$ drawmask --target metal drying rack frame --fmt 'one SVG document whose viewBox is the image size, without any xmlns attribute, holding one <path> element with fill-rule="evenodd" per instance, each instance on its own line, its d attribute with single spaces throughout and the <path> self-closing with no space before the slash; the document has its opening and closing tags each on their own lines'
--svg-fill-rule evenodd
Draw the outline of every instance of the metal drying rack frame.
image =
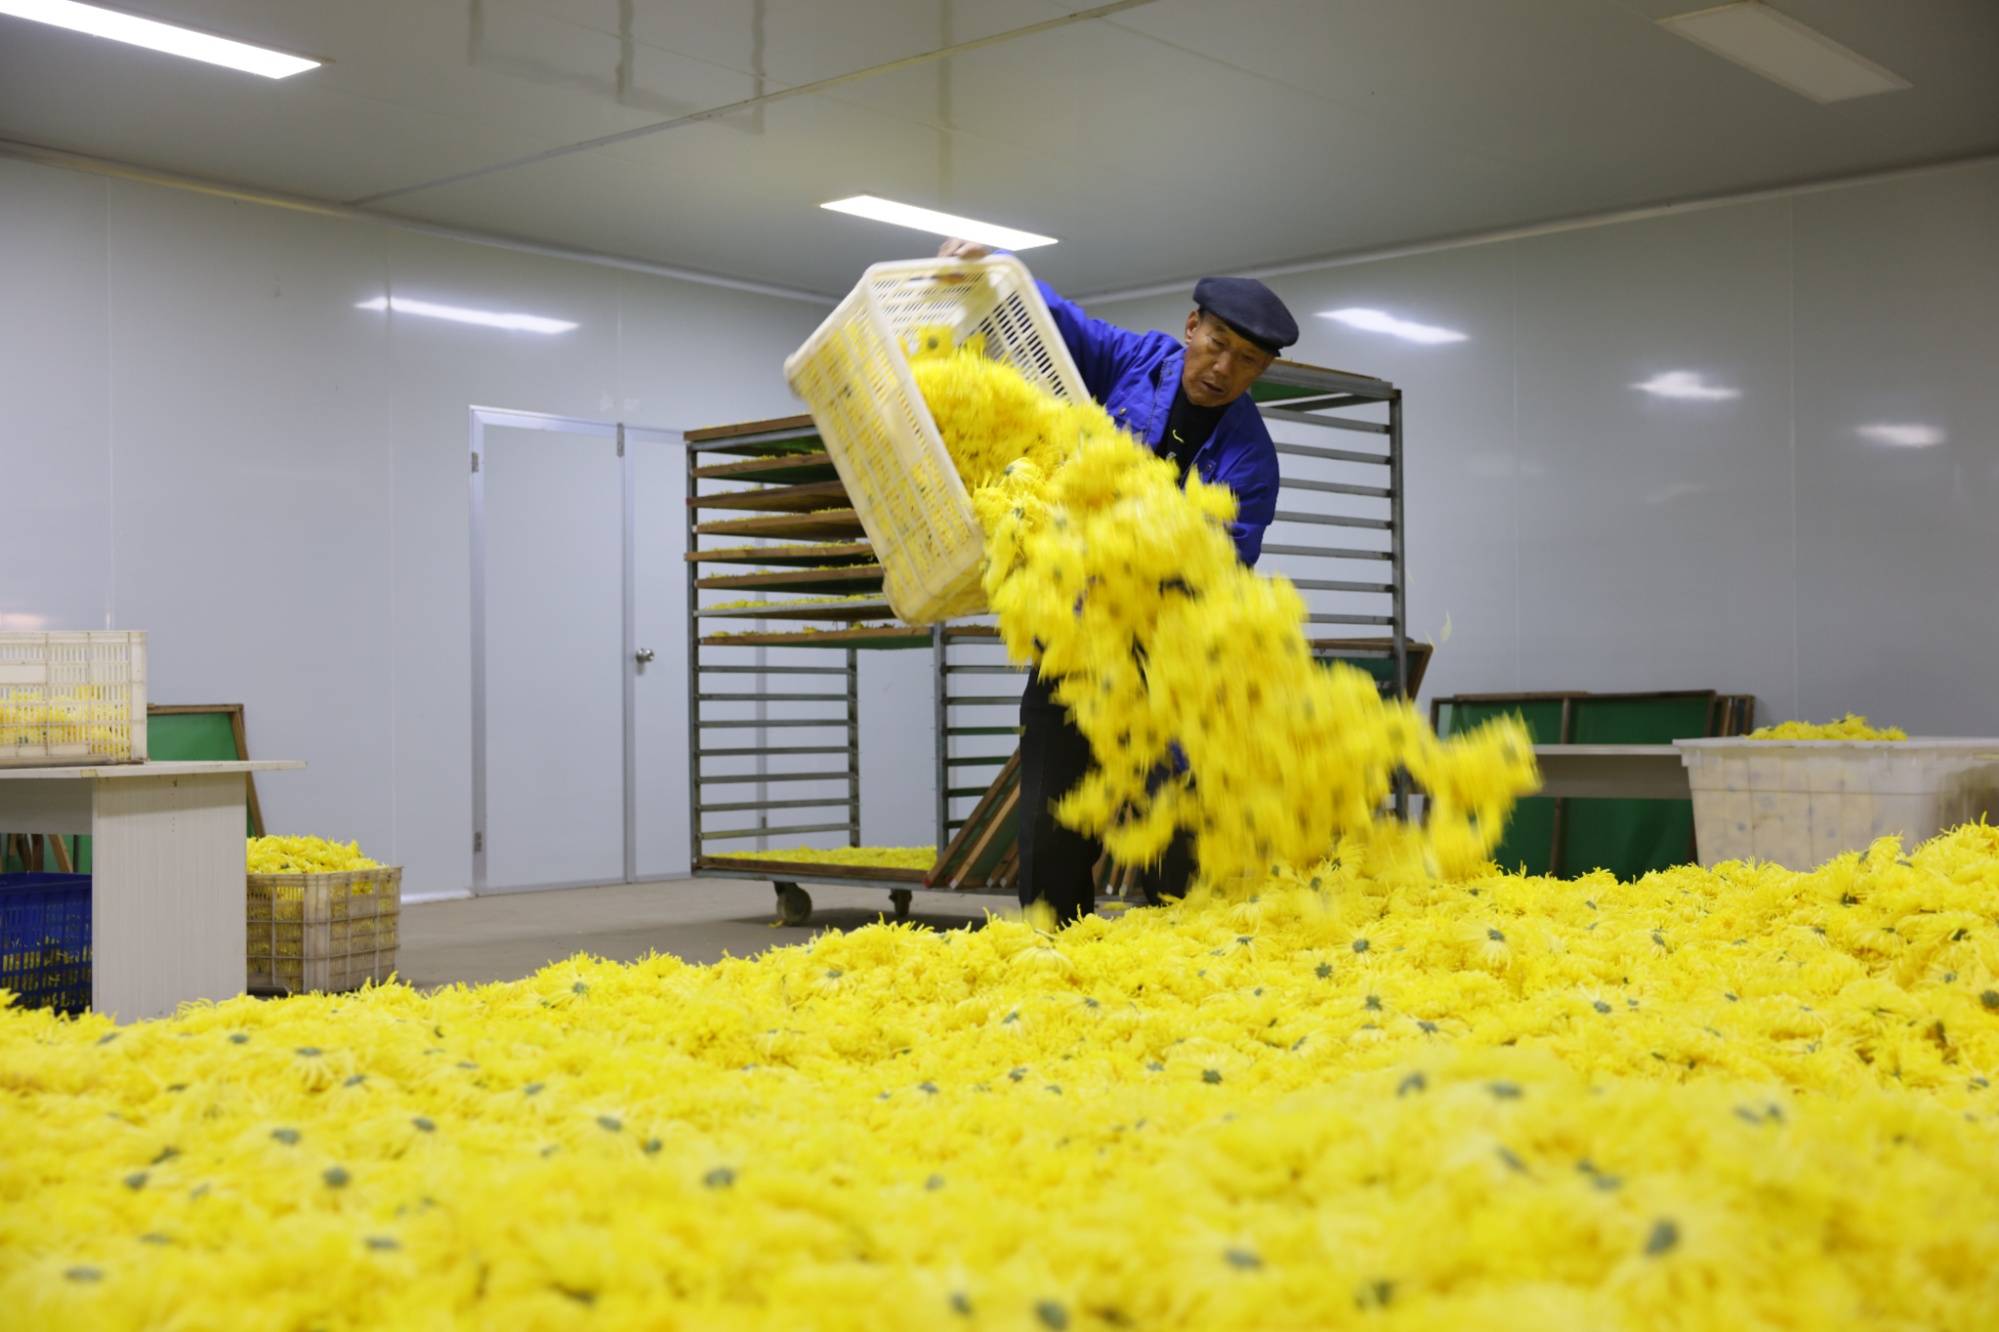
<svg viewBox="0 0 1999 1332">
<path fill-rule="evenodd" d="M 929 649 L 933 658 L 935 841 L 941 850 L 1013 750 L 1023 668 L 1009 663 L 990 623 L 962 621 L 925 628 L 890 623 L 880 575 L 856 516 L 838 505 L 837 476 L 808 415 L 687 432 L 686 439 L 689 798 L 694 875 L 771 881 L 782 920 L 802 924 L 812 909 L 803 882 L 886 888 L 898 919 L 908 915 L 912 892 L 925 890 L 922 871 L 784 861 L 782 854 L 717 860 L 715 844 L 844 832 L 848 846 L 860 845 L 859 659 L 864 651 Z M 1304 595 L 1319 656 L 1380 661 L 1384 689 L 1406 696 L 1412 678 L 1406 628 L 1402 393 L 1388 381 L 1280 359 L 1254 389 L 1281 458 L 1302 460 L 1281 468 L 1278 513 L 1263 546 L 1266 569 L 1281 568 Z M 702 607 L 700 593 L 877 594 L 871 601 L 798 604 L 777 615 Z M 760 621 L 810 618 L 832 628 L 765 630 Z M 1328 430 L 1374 437 L 1352 448 L 1325 444 Z M 760 627 L 727 638 L 717 624 L 732 617 Z M 1316 637 L 1330 628 L 1373 631 L 1365 637 Z M 1352 533 L 1348 544 L 1333 544 L 1333 532 Z M 829 543 L 786 551 L 785 543 Z"/>
</svg>

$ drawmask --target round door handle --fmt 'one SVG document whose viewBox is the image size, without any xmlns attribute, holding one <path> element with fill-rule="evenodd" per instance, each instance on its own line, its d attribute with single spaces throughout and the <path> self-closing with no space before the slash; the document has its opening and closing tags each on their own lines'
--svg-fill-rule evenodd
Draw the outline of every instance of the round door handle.
<svg viewBox="0 0 1999 1332">
<path fill-rule="evenodd" d="M 651 648 L 639 648 L 635 654 L 636 661 L 640 664 L 648 664 L 654 661 L 657 655 Z"/>
</svg>

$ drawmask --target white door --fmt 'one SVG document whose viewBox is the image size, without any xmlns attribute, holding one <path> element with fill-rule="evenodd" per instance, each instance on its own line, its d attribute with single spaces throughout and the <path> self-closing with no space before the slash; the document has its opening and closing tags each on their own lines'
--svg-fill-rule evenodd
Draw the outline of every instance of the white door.
<svg viewBox="0 0 1999 1332">
<path fill-rule="evenodd" d="M 475 416 L 473 436 L 473 671 L 474 891 L 621 881 L 626 877 L 626 681 L 631 663 L 625 652 L 625 483 L 615 427 L 484 411 Z"/>
</svg>

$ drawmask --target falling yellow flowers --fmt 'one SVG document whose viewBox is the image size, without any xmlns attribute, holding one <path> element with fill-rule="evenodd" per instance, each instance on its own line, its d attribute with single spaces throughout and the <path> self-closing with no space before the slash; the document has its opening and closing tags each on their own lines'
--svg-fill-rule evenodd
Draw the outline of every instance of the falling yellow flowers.
<svg viewBox="0 0 1999 1332">
<path fill-rule="evenodd" d="M 911 370 L 971 495 L 988 540 L 984 585 L 1010 655 L 1059 680 L 1055 692 L 1089 741 L 1096 768 L 1062 801 L 1058 814 L 1130 865 L 1156 860 L 1178 828 L 1191 830 L 1203 879 L 1224 884 L 1281 864 L 1311 864 L 1343 842 L 1350 854 L 1413 860 L 1436 872 L 1461 873 L 1479 865 L 1497 840 L 1513 800 L 1538 785 L 1531 741 L 1519 722 L 1506 718 L 1466 737 L 1440 742 L 1410 703 L 1383 700 L 1370 675 L 1349 666 L 1316 663 L 1303 634 L 1305 604 L 1287 579 L 1260 577 L 1241 566 L 1224 524 L 1235 515 L 1231 492 L 1193 477 L 1182 491 L 1175 468 L 1133 441 L 1096 404 L 1060 401 L 985 354 L 978 338 L 953 349 L 947 335 L 924 331 L 915 339 Z M 1422 829 L 1377 821 L 1399 769 L 1406 771 L 1430 797 Z"/>
<path fill-rule="evenodd" d="M 1908 737 L 1902 729 L 1891 727 L 1878 728 L 1871 725 L 1865 716 L 1849 713 L 1839 721 L 1817 724 L 1798 721 L 1791 721 L 1752 730 L 1749 738 L 1759 740 L 1804 741 L 1825 740 L 1854 741 L 1905 741 Z"/>
<path fill-rule="evenodd" d="M 1999 830 L 1971 825 L 1904 856 L 1892 842 L 1803 874 L 1765 865 L 1679 868 L 1632 883 L 1487 875 L 1460 882 L 1366 879 L 1343 865 L 1277 875 L 1237 902 L 1211 898 L 1042 933 L 1017 920 L 941 933 L 886 923 L 707 967 L 658 956 L 628 967 L 578 957 L 512 984 L 227 1002 L 132 1026 L 0 1010 L 0 1308 L 36 1332 L 153 1328 L 1145 1329 L 1401 1328 L 1984 1329 L 1999 1291 L 1999 958 Z"/>
</svg>

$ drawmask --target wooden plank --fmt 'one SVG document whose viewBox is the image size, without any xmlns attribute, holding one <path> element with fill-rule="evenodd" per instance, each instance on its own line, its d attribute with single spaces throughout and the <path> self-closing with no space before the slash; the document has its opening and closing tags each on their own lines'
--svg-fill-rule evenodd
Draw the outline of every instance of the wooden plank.
<svg viewBox="0 0 1999 1332">
<path fill-rule="evenodd" d="M 779 631 L 705 635 L 699 640 L 702 645 L 722 647 L 740 646 L 827 648 L 883 648 L 900 649 L 927 648 L 931 642 L 930 630 L 901 625 L 819 631 Z"/>
<path fill-rule="evenodd" d="M 695 859 L 694 868 L 739 873 L 741 877 L 786 879 L 793 876 L 828 879 L 887 880 L 923 885 L 925 871 L 903 867 L 879 867 L 782 860 L 781 853 L 773 852 L 766 856 L 739 859 L 705 856 Z"/>
<path fill-rule="evenodd" d="M 926 881 L 932 885 L 944 881 L 949 872 L 958 862 L 973 839 L 983 828 L 985 818 L 1009 786 L 1018 786 L 1020 756 L 1017 748 L 1005 761 L 956 834 L 950 839 L 934 864 Z"/>
<path fill-rule="evenodd" d="M 984 832 L 971 846 L 958 873 L 953 876 L 951 887 L 960 891 L 984 885 L 994 866 L 1007 847 L 1017 842 L 1017 817 L 1021 789 L 1017 783 L 1007 789 L 994 807 Z"/>
<path fill-rule="evenodd" d="M 776 483 L 793 483 L 837 479 L 837 472 L 828 453 L 818 452 L 746 458 L 698 467 L 693 472 L 698 479 L 715 479 L 755 480 Z"/>
<path fill-rule="evenodd" d="M 988 880 L 988 887 L 990 891 L 1011 893 L 1017 891 L 1018 883 L 1018 862 L 1019 858 L 1018 839 L 1015 844 L 1009 848 Z"/>
<path fill-rule="evenodd" d="M 696 585 L 700 589 L 787 591 L 828 594 L 879 590 L 883 584 L 884 572 L 879 564 L 860 564 L 839 568 L 814 568 L 741 574 L 713 575 L 697 578 Z"/>
<path fill-rule="evenodd" d="M 695 533 L 702 535 L 762 536 L 782 539 L 819 540 L 855 539 L 864 536 L 864 530 L 853 508 L 837 508 L 822 512 L 763 516 L 750 518 L 712 521 L 696 524 Z"/>
<path fill-rule="evenodd" d="M 803 602 L 766 602 L 755 606 L 697 609 L 697 616 L 710 619 L 732 619 L 814 621 L 855 621 L 894 615 L 885 598 L 871 598 L 866 600 Z"/>
<path fill-rule="evenodd" d="M 792 429 L 816 431 L 815 423 L 809 413 L 785 417 L 760 420 L 703 428 L 686 432 L 684 436 L 685 441 L 692 444 L 706 443 L 748 435 L 763 434 Z"/>
<path fill-rule="evenodd" d="M 686 504 L 691 508 L 717 510 L 739 510 L 769 513 L 806 514 L 840 508 L 847 503 L 845 486 L 836 479 L 792 485 L 774 485 L 711 493 L 689 497 Z"/>
<path fill-rule="evenodd" d="M 719 563 L 802 568 L 809 569 L 832 565 L 877 565 L 871 547 L 864 541 L 785 545 L 714 547 L 688 552 L 684 558 L 691 563 Z"/>
</svg>

